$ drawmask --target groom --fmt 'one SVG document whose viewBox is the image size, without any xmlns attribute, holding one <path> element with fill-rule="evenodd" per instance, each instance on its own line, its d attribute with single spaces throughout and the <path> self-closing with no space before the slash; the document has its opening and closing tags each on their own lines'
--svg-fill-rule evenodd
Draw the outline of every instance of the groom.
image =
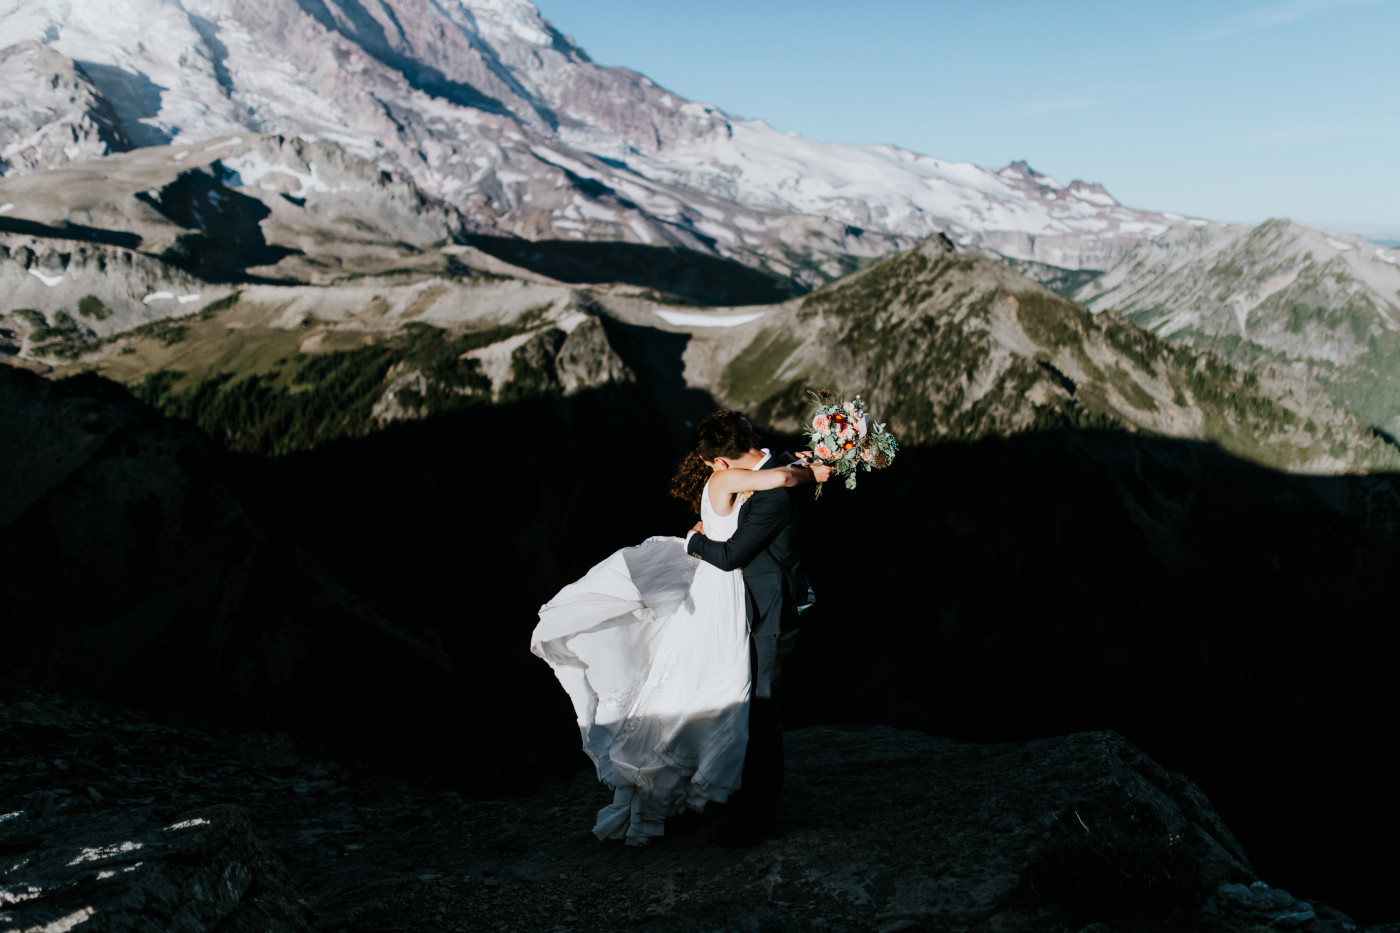
<svg viewBox="0 0 1400 933">
<path fill-rule="evenodd" d="M 726 571 L 742 568 L 746 594 L 752 679 L 748 746 L 740 789 L 725 808 L 726 818 L 717 831 L 716 841 L 733 846 L 749 845 L 778 834 L 777 807 L 783 779 L 782 735 L 775 691 L 795 642 L 801 618 L 816 600 L 802 568 L 802 522 L 813 495 L 805 485 L 754 492 L 742 506 L 737 529 L 727 541 L 712 541 L 703 534 L 703 526 L 698 523 L 686 540 L 686 552 Z M 723 458 L 731 469 L 766 469 L 795 462 L 792 454 L 772 454 L 762 443 L 748 419 L 739 412 L 720 413 L 740 421 L 745 448 Z"/>
</svg>

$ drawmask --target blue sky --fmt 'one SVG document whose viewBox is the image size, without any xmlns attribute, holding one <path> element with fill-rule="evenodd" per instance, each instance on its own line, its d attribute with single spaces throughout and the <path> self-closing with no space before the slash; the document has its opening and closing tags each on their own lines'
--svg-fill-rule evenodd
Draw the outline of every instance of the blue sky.
<svg viewBox="0 0 1400 933">
<path fill-rule="evenodd" d="M 1075 178 L 1101 183 L 1124 204 L 1230 222 L 1256 223 L 1278 215 L 1330 229 L 1400 238 L 1400 0 L 1289 0 L 1258 2 L 1175 0 L 1169 3 L 898 0 L 705 0 L 535 0 L 542 14 L 600 64 L 627 66 L 685 97 L 815 139 L 859 143 L 889 143 L 929 155 L 996 168 L 1018 158 L 1065 184 Z"/>
</svg>

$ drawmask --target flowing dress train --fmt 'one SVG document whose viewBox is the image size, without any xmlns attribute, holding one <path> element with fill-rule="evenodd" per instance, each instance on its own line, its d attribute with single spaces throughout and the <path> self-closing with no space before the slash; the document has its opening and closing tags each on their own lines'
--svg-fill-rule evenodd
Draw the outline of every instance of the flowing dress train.
<svg viewBox="0 0 1400 933">
<path fill-rule="evenodd" d="M 594 762 L 600 780 L 614 790 L 613 802 L 600 811 L 593 832 L 599 839 L 623 838 L 631 845 L 642 845 L 663 832 L 663 821 L 687 808 L 701 811 L 709 801 L 723 802 L 739 785 L 747 745 L 750 684 L 748 633 L 742 572 L 725 572 L 686 554 L 682 538 L 650 537 L 639 545 L 615 552 L 542 606 L 531 643 L 531 652 L 548 661 L 573 703 L 586 752 Z M 739 507 L 725 517 L 714 514 L 705 486 L 700 514 L 708 537 L 724 541 L 737 529 Z"/>
</svg>

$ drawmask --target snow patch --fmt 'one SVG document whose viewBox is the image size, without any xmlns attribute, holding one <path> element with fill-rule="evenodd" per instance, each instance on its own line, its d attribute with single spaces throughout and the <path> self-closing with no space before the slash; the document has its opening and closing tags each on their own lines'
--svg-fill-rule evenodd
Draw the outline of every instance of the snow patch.
<svg viewBox="0 0 1400 933">
<path fill-rule="evenodd" d="M 655 314 L 674 326 L 693 327 L 730 327 L 742 325 L 762 318 L 766 312 L 724 315 L 706 314 L 665 309 L 656 309 Z"/>
<path fill-rule="evenodd" d="M 208 825 L 210 821 L 203 818 L 193 818 L 193 819 L 182 821 L 167 827 L 165 831 L 171 831 L 184 829 L 200 825 Z"/>
<path fill-rule="evenodd" d="M 91 906 L 86 906 L 74 912 L 47 923 L 42 927 L 30 927 L 45 933 L 67 933 L 94 916 L 96 912 Z"/>
<path fill-rule="evenodd" d="M 1388 256 L 1383 248 L 1377 248 L 1376 253 L 1377 257 L 1383 261 L 1392 265 L 1396 264 L 1396 260 L 1392 257 Z M 0 212 L 4 212 L 2 208 L 0 208 Z"/>
<path fill-rule="evenodd" d="M 575 205 L 584 218 L 609 222 L 616 222 L 618 218 L 616 211 L 590 201 L 579 198 L 575 200 Z"/>
<path fill-rule="evenodd" d="M 694 225 L 696 230 L 714 239 L 722 241 L 730 245 L 736 245 L 738 238 L 735 233 L 727 227 L 701 220 Z"/>
<path fill-rule="evenodd" d="M 581 312 L 575 311 L 559 321 L 554 325 L 559 329 L 566 333 L 572 333 L 577 326 L 589 319 L 589 316 Z"/>
<path fill-rule="evenodd" d="M 77 857 L 67 863 L 68 867 L 73 867 L 86 862 L 102 860 L 113 856 L 143 849 L 143 843 L 128 841 L 117 845 L 92 848 L 84 848 Z"/>
<path fill-rule="evenodd" d="M 726 216 L 724 211 L 716 207 L 709 205 L 698 203 L 692 206 L 708 220 L 722 222 Z"/>
<path fill-rule="evenodd" d="M 201 298 L 200 294 L 179 295 L 178 301 L 183 304 L 197 301 Z"/>
<path fill-rule="evenodd" d="M 0 214 L 6 213 L 14 208 L 16 206 L 12 203 L 6 203 L 0 206 Z"/>
<path fill-rule="evenodd" d="M 1102 216 L 1095 215 L 1095 216 L 1084 217 L 1065 221 L 1066 225 L 1076 230 L 1085 231 L 1103 231 L 1108 229 L 1110 225 L 1109 220 Z"/>
<path fill-rule="evenodd" d="M 269 161 L 259 153 L 250 152 L 224 161 L 224 167 L 232 173 L 228 183 L 235 187 L 255 187 L 261 190 L 287 194 L 294 197 L 304 198 L 310 193 L 330 193 L 349 190 L 348 186 L 333 187 L 320 178 L 315 163 L 309 164 L 306 172 Z M 295 191 L 283 190 L 291 186 L 284 180 L 280 183 L 272 179 L 276 176 L 281 176 L 299 185 Z"/>
<path fill-rule="evenodd" d="M 1105 192 L 1088 190 L 1086 191 L 1078 191 L 1072 192 L 1072 196 L 1077 199 L 1101 206 L 1110 207 L 1118 206 L 1116 200 L 1110 195 Z"/>
<path fill-rule="evenodd" d="M 175 161 L 183 161 L 190 154 L 190 150 L 183 150 L 175 154 L 172 158 Z"/>
<path fill-rule="evenodd" d="M 168 291 L 160 291 L 146 295 L 143 299 L 143 303 L 149 304 L 154 301 L 167 300 L 173 300 L 175 297 L 173 293 Z"/>
<path fill-rule="evenodd" d="M 47 275 L 36 269 L 30 269 L 29 273 L 39 279 L 45 285 L 49 287 L 54 287 L 63 281 L 64 276 L 60 275 L 54 276 Z"/>
<path fill-rule="evenodd" d="M 581 178 L 595 181 L 599 181 L 596 172 L 582 163 L 545 147 L 536 145 L 530 147 L 529 151 L 541 161 L 554 166 Z"/>
<path fill-rule="evenodd" d="M 502 32 L 512 35 L 530 44 L 548 47 L 552 45 L 552 38 L 541 26 L 533 7 L 510 0 L 476 0 L 471 7 L 482 33 L 500 36 Z"/>
<path fill-rule="evenodd" d="M 1352 247 L 1348 244 L 1342 242 L 1328 236 L 1326 239 L 1327 244 L 1332 247 L 1341 251 L 1350 250 Z"/>
</svg>

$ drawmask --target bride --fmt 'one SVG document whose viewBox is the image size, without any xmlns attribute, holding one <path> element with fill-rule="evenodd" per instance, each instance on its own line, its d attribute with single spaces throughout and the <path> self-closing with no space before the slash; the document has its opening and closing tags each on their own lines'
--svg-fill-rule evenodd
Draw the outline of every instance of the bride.
<svg viewBox="0 0 1400 933">
<path fill-rule="evenodd" d="M 619 838 L 634 846 L 663 834 L 663 820 L 688 808 L 701 812 L 709 801 L 724 802 L 739 785 L 747 746 L 750 687 L 749 637 L 742 570 L 723 571 L 686 554 L 682 538 L 657 536 L 613 554 L 542 606 L 530 650 L 550 664 L 574 705 L 585 751 L 594 762 L 600 781 L 614 790 L 613 802 L 600 811 L 593 832 L 600 839 Z M 698 510 L 707 537 L 726 541 L 738 527 L 741 503 L 756 491 L 828 479 L 830 467 L 802 462 L 769 469 L 745 468 L 762 455 L 748 420 L 738 412 L 718 411 L 701 421 L 671 485 L 671 493 Z"/>
</svg>

